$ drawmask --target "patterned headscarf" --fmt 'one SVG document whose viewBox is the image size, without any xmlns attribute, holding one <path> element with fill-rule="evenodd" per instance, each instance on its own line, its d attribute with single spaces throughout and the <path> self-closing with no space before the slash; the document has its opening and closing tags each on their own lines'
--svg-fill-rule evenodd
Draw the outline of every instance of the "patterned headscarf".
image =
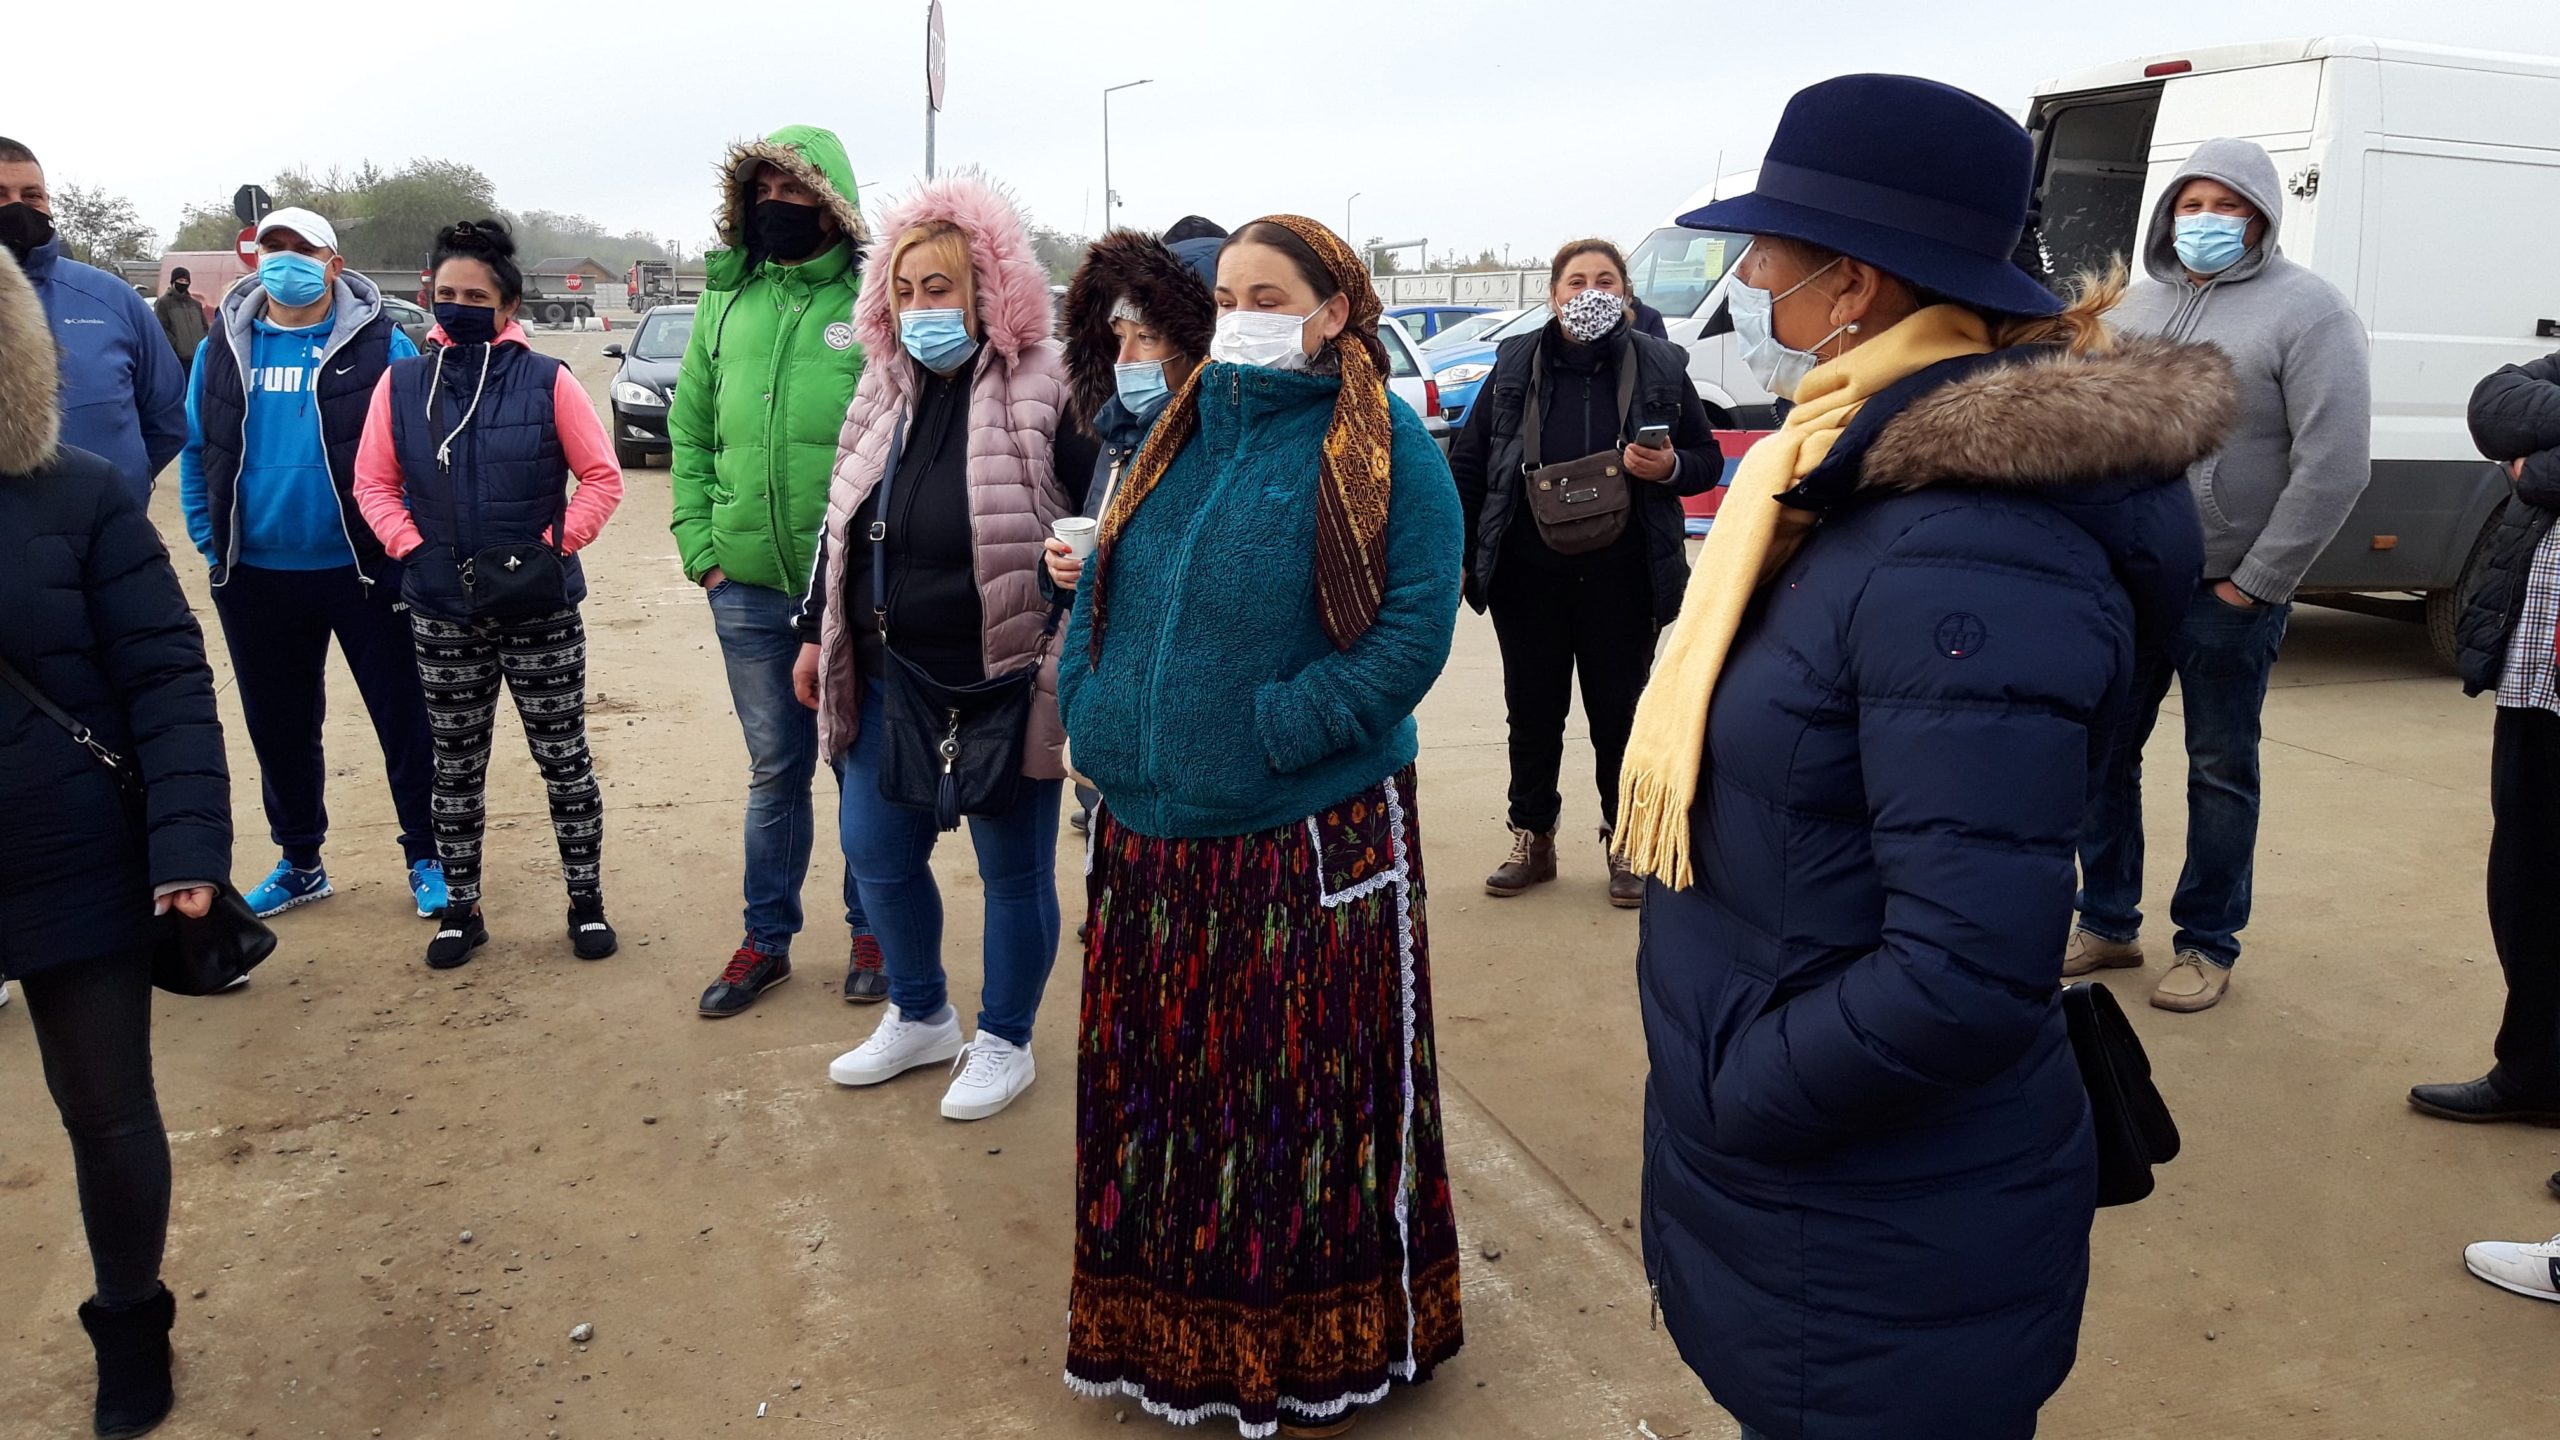
<svg viewBox="0 0 2560 1440">
<path fill-rule="evenodd" d="M 1347 325 L 1327 346 L 1340 364 L 1341 384 L 1318 457 L 1320 476 L 1315 525 L 1315 577 L 1319 620 L 1336 650 L 1348 650 L 1377 619 L 1385 592 L 1385 535 L 1391 485 L 1392 430 L 1385 385 L 1386 355 L 1377 331 L 1383 308 L 1363 265 L 1349 246 L 1324 225 L 1301 216 L 1278 213 L 1253 223 L 1279 225 L 1311 247 L 1351 306 Z M 1199 366 L 1157 422 L 1102 518 L 1096 559 L 1090 655 L 1098 665 L 1107 617 L 1107 584 L 1113 547 L 1155 485 L 1199 428 L 1198 390 L 1206 366 Z"/>
</svg>

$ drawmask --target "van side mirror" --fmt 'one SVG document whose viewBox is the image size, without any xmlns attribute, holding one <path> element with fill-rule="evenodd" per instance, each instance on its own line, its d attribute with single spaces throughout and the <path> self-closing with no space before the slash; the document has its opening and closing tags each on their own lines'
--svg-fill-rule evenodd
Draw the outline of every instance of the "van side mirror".
<svg viewBox="0 0 2560 1440">
<path fill-rule="evenodd" d="M 613 343 L 603 347 L 602 354 L 605 358 L 622 359 L 626 353 L 623 345 L 619 343 Z"/>
</svg>

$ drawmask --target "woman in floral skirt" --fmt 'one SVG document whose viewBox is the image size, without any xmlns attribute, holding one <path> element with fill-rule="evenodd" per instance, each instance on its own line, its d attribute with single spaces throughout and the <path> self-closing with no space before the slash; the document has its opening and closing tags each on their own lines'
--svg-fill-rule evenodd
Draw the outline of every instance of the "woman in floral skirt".
<svg viewBox="0 0 2560 1440">
<path fill-rule="evenodd" d="M 1212 349 L 1158 422 L 1107 509 L 1061 665 L 1061 699 L 1077 767 L 1102 793 L 1089 860 L 1091 920 L 1079 1053 L 1078 1220 L 1066 1380 L 1085 1395 L 1127 1394 L 1176 1424 L 1231 1415 L 1245 1436 L 1338 1434 L 1397 1382 L 1419 1383 L 1462 1344 L 1456 1235 L 1441 1139 L 1414 774 L 1415 709 L 1446 663 L 1461 583 L 1462 522 L 1448 469 L 1417 418 L 1384 390 L 1376 294 L 1348 246 L 1315 221 L 1276 215 L 1240 230 L 1220 255 Z"/>
</svg>

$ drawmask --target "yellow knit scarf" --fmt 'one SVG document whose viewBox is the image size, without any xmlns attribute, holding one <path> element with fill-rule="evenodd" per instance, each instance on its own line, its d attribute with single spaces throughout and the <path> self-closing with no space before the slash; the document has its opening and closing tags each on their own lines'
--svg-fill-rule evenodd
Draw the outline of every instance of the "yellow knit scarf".
<svg viewBox="0 0 2560 1440">
<path fill-rule="evenodd" d="M 1819 466 L 1866 399 L 1919 371 L 1949 359 L 1987 353 L 1993 348 L 1984 320 L 1959 306 L 1925 308 L 1806 376 L 1784 425 L 1749 449 L 1717 514 L 1664 649 L 1639 707 L 1624 761 L 1616 848 L 1631 868 L 1681 890 L 1694 884 L 1689 817 L 1700 783 L 1706 725 L 1711 697 L 1751 598 L 1790 558 L 1812 525 L 1812 513 L 1778 504 L 1778 497 Z"/>
</svg>

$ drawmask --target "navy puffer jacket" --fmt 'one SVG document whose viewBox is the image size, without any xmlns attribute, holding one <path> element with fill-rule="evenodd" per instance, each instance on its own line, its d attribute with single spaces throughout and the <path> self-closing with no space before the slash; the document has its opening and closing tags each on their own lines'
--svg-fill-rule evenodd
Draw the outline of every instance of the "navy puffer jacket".
<svg viewBox="0 0 2560 1440">
<path fill-rule="evenodd" d="M 2499 687 L 2513 634 L 2521 619 L 2534 558 L 2560 511 L 2560 352 L 2524 365 L 2506 366 L 2484 378 L 2475 389 L 2467 413 L 2471 435 L 2484 455 L 2501 464 L 2522 460 L 2522 475 L 2508 474 L 2513 494 L 2502 506 L 2480 574 L 2465 598 L 2456 629 L 2458 667 L 2468 696 Z"/>
<path fill-rule="evenodd" d="M 138 816 L 129 814 L 111 771 L 10 686 L 0 683 L 0 977 L 19 976 L 133 952 L 148 943 L 153 891 L 163 883 L 224 881 L 232 858 L 225 748 L 201 636 L 159 537 L 111 463 L 85 451 L 56 448 L 58 374 L 44 316 L 20 271 L 0 252 L 0 554 L 0 658 L 58 706 L 94 731 L 100 744 L 139 765 L 148 795 Z"/>
<path fill-rule="evenodd" d="M 426 355 L 397 361 L 390 366 L 392 438 L 410 516 L 423 542 L 404 558 L 403 597 L 417 613 L 453 622 L 471 618 L 460 570 L 463 561 L 495 545 L 541 541 L 564 522 L 571 477 L 556 422 L 553 399 L 560 362 L 506 338 L 491 344 L 440 348 Z M 586 593 L 580 558 L 570 553 L 562 558 L 567 605 L 581 604 Z M 446 464 L 437 460 L 450 435 Z"/>
<path fill-rule="evenodd" d="M 1644 911 L 1638 978 L 1651 1061 L 1645 1120 L 1644 1252 L 1671 1334 L 1720 1404 L 1774 1440 L 2018 1440 L 2072 1367 L 2086 1281 L 2096 1173 L 2086 1103 L 2057 1002 L 2056 979 L 2072 911 L 2075 843 L 2097 754 L 2121 721 L 2138 650 L 2164 645 L 2201 575 L 2200 521 L 2182 474 L 2228 425 L 2231 382 L 2219 351 L 2145 340 L 2104 358 L 2022 351 L 1943 363 L 1872 399 L 1788 503 L 1818 512 L 1817 527 L 1749 610 L 1714 694 L 1692 827 L 1695 886 L 1651 889 Z"/>
</svg>

